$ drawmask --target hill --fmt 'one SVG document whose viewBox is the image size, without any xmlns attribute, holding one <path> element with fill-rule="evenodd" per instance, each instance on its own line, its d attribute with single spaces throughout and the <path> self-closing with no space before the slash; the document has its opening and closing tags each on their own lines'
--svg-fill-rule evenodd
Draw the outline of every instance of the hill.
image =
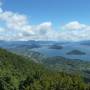
<svg viewBox="0 0 90 90">
<path fill-rule="evenodd" d="M 0 49 L 0 78 L 6 77 L 4 78 L 6 79 L 7 78 L 11 80 L 12 80 L 12 82 L 15 88 L 16 87 L 17 87 L 20 81 L 25 79 L 26 77 L 30 75 L 35 71 L 42 69 L 43 68 L 39 65 L 32 62 L 31 59 L 27 60 L 27 59 L 23 57 L 9 52 L 3 49 Z M 7 90 L 13 90 L 11 89 L 4 89 Z M 1 81 L 0 83 L 1 85 Z M 0 88 L 1 90 L 1 86 Z M 8 85 L 7 86 L 8 88 Z"/>
<path fill-rule="evenodd" d="M 85 81 L 79 76 L 81 75 L 75 74 L 76 75 L 72 74 L 68 74 L 63 72 L 59 72 L 53 71 L 46 69 L 41 65 L 37 64 L 31 61 L 33 60 L 29 59 L 26 59 L 25 57 L 14 54 L 7 51 L 3 49 L 0 49 L 0 90 L 75 90 L 73 89 L 78 90 L 87 90 L 85 89 L 89 90 L 90 88 L 89 84 L 85 83 Z"/>
<path fill-rule="evenodd" d="M 90 40 L 85 40 L 87 41 L 81 41 L 80 44 L 83 45 L 90 46 Z"/>
<path fill-rule="evenodd" d="M 63 46 L 57 45 L 52 45 L 48 48 L 53 49 L 57 49 L 58 50 L 63 49 Z"/>
<path fill-rule="evenodd" d="M 85 53 L 79 50 L 73 50 L 69 52 L 68 51 L 67 55 L 85 55 Z"/>
</svg>

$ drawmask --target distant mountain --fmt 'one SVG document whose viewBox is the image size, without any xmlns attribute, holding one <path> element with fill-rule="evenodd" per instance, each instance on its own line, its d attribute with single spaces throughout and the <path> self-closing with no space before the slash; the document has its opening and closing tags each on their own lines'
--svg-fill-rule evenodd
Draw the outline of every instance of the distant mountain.
<svg viewBox="0 0 90 90">
<path fill-rule="evenodd" d="M 72 59 L 72 58 L 74 59 L 78 59 L 90 61 L 89 58 L 90 60 L 90 54 L 89 56 L 90 50 L 89 46 L 88 48 L 87 45 L 82 45 L 79 43 L 84 42 L 86 41 L 72 42 L 67 42 L 63 41 L 65 42 L 57 41 L 37 41 L 31 40 L 29 41 L 1 41 L 0 43 L 0 47 L 3 48 L 7 49 L 11 51 L 15 51 L 17 52 L 24 53 L 26 56 L 26 54 L 30 56 L 32 51 L 37 52 L 44 55 L 52 57 L 55 56 L 61 56 Z M 80 51 L 76 51 L 72 52 L 71 51 L 73 51 L 74 50 L 78 50 Z M 79 57 L 79 55 L 82 55 L 82 57 Z M 69 55 L 67 54 L 68 53 L 69 53 Z M 69 52 L 70 52 L 71 52 L 70 54 Z"/>
<path fill-rule="evenodd" d="M 85 52 L 83 52 L 79 50 L 73 50 L 69 52 L 68 51 L 67 55 L 85 55 Z"/>
<path fill-rule="evenodd" d="M 81 41 L 80 43 L 81 45 L 85 45 L 90 46 L 90 40 L 85 40 L 87 41 Z"/>
<path fill-rule="evenodd" d="M 39 45 L 37 46 L 42 45 L 51 45 L 57 42 L 53 41 L 38 41 L 30 40 L 28 41 L 0 41 L 0 47 L 9 48 L 9 47 L 13 48 L 14 47 L 18 47 L 26 45 L 28 46 L 29 45 L 33 45 L 33 46 L 37 45 L 35 46 Z"/>
<path fill-rule="evenodd" d="M 30 49 L 35 48 L 39 48 L 40 46 L 40 44 L 34 41 L 2 41 L 1 43 L 0 41 L 0 46 L 1 48 L 5 48 L 8 49 L 6 48 L 13 49 L 19 49 L 17 48 L 21 49 L 19 48 L 24 48 L 28 49 L 26 48 Z"/>
</svg>

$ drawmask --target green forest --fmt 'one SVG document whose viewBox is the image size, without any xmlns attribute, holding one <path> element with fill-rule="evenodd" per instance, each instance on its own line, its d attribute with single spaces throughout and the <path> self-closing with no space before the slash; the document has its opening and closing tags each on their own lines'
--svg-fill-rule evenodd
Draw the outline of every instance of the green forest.
<svg viewBox="0 0 90 90">
<path fill-rule="evenodd" d="M 78 73 L 74 74 L 69 74 L 65 72 L 58 72 L 54 70 L 50 70 L 45 68 L 43 65 L 33 62 L 32 59 L 28 58 L 18 55 L 15 54 L 7 51 L 8 50 L 2 49 L 0 49 L 0 90 L 90 90 L 90 84 L 85 81 L 83 77 L 81 77 Z"/>
</svg>

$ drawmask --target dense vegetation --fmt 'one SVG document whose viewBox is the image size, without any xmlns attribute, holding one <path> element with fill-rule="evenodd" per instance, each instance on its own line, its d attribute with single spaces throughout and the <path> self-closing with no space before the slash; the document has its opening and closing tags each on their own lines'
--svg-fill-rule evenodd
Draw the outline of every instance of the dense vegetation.
<svg viewBox="0 0 90 90">
<path fill-rule="evenodd" d="M 53 68 L 55 70 L 59 71 L 63 71 L 71 73 L 74 72 L 72 73 L 76 72 L 74 73 L 79 72 L 81 73 L 81 72 L 85 74 L 87 74 L 90 76 L 90 72 L 89 74 L 90 70 L 90 62 L 86 61 L 84 61 L 77 59 L 69 59 L 59 56 L 55 56 L 57 57 L 49 57 L 43 60 L 42 63 L 45 63 L 43 64 L 49 68 Z M 85 71 L 88 71 L 88 74 L 87 72 L 85 73 Z"/>
<path fill-rule="evenodd" d="M 13 49 L 9 49 L 10 51 L 18 54 L 23 55 L 27 57 L 32 58 L 32 59 L 34 62 L 43 64 L 45 68 L 52 69 L 52 70 L 61 71 L 59 72 L 63 71 L 68 73 L 72 73 L 70 74 L 74 73 L 78 73 L 82 75 L 88 83 L 89 81 L 90 83 L 90 61 L 77 59 L 71 59 L 60 56 L 54 56 L 48 57 L 48 56 L 43 54 L 36 51 L 33 51 L 29 49 L 18 49 L 14 48 L 16 49 L 11 50 Z"/>
<path fill-rule="evenodd" d="M 31 59 L 26 59 L 25 57 L 14 54 L 7 51 L 3 49 L 0 49 L 0 90 L 90 90 L 90 86 L 89 83 L 85 83 L 83 79 L 80 75 L 76 75 L 75 73 L 75 75 L 67 74 L 63 72 L 59 72 L 51 71 L 46 69 L 40 65 L 33 62 L 32 61 Z"/>
</svg>

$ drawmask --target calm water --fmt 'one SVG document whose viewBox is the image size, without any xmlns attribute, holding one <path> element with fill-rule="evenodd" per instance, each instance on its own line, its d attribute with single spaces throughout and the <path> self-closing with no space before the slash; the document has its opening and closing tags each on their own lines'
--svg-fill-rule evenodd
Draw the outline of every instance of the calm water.
<svg viewBox="0 0 90 90">
<path fill-rule="evenodd" d="M 74 59 L 78 59 L 90 61 L 90 46 L 79 45 L 75 46 L 77 45 L 73 46 L 75 45 L 66 45 L 66 47 L 65 45 L 63 49 L 56 50 L 58 49 L 50 49 L 47 47 L 45 47 L 34 49 L 31 50 L 39 52 L 50 57 L 53 56 L 62 56 L 68 58 Z M 73 50 L 76 49 L 86 53 L 86 55 L 68 55 L 65 53 L 72 51 Z"/>
</svg>

